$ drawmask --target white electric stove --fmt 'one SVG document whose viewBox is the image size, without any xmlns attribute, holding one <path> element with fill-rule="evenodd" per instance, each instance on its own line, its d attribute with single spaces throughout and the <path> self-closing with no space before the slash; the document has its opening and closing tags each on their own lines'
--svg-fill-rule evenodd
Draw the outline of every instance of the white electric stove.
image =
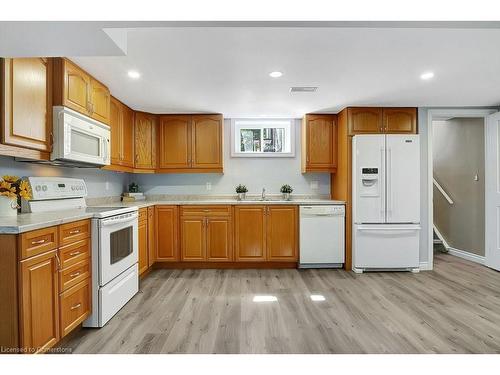
<svg viewBox="0 0 500 375">
<path fill-rule="evenodd" d="M 21 209 L 23 213 L 36 213 L 80 209 L 92 215 L 92 315 L 83 323 L 83 327 L 103 327 L 138 291 L 138 207 L 99 207 L 86 205 L 87 188 L 84 180 L 79 179 L 56 177 L 26 177 L 33 193 L 33 199 L 29 201 L 22 200 Z"/>
</svg>

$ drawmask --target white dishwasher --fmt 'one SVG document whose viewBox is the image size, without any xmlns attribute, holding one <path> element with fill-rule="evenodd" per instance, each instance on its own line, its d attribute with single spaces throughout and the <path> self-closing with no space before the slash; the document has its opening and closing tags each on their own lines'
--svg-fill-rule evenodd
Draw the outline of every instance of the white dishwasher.
<svg viewBox="0 0 500 375">
<path fill-rule="evenodd" d="M 300 255 L 299 268 L 338 268 L 342 267 L 345 260 L 345 207 L 342 205 L 313 205 L 309 206 L 300 206 Z"/>
</svg>

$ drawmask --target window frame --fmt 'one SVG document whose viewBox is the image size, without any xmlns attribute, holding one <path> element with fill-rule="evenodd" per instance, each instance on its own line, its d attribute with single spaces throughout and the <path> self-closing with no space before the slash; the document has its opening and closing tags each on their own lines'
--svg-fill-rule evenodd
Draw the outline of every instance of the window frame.
<svg viewBox="0 0 500 375">
<path fill-rule="evenodd" d="M 256 158 L 291 158 L 295 157 L 295 119 L 291 118 L 231 118 L 231 125 L 230 139 L 231 149 L 231 157 Z M 271 152 L 244 152 L 240 151 L 240 129 L 244 128 L 255 129 L 263 129 L 274 123 L 276 125 L 282 124 L 285 129 L 285 137 L 284 141 L 286 142 L 287 134 L 290 142 L 290 152 L 281 152 L 277 153 Z M 247 126 L 244 124 L 238 124 L 246 122 Z"/>
</svg>

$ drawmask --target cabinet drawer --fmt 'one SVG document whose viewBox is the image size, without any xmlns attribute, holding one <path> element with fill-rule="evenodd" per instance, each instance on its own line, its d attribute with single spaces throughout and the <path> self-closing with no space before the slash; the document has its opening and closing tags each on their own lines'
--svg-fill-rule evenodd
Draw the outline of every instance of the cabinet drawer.
<svg viewBox="0 0 500 375">
<path fill-rule="evenodd" d="M 59 228 L 59 232 L 60 246 L 64 246 L 86 238 L 90 237 L 90 220 L 86 219 L 88 220 L 83 220 L 69 223 L 60 225 Z"/>
<path fill-rule="evenodd" d="M 66 290 L 84 280 L 90 276 L 90 258 L 87 258 L 66 268 L 59 271 L 59 288 L 61 292 Z"/>
<path fill-rule="evenodd" d="M 91 291 L 90 286 L 90 280 L 88 277 L 87 279 L 64 292 L 60 296 L 60 313 L 61 335 L 63 337 L 69 333 L 89 316 L 91 307 L 91 302 L 90 295 Z"/>
<path fill-rule="evenodd" d="M 20 235 L 21 249 L 21 259 L 25 259 L 29 257 L 43 253 L 58 248 L 58 237 L 57 228 L 58 227 L 54 226 L 24 233 Z"/>
<path fill-rule="evenodd" d="M 148 217 L 148 212 L 147 208 L 143 208 L 139 209 L 139 219 L 138 217 L 139 222 L 144 221 L 146 221 Z"/>
<path fill-rule="evenodd" d="M 181 216 L 217 216 L 219 217 L 224 216 L 231 216 L 231 206 L 221 205 L 215 206 L 181 206 Z"/>
<path fill-rule="evenodd" d="M 64 269 L 81 261 L 90 257 L 90 241 L 87 237 L 87 239 L 82 240 L 66 246 L 59 249 L 59 256 L 61 264 L 61 269 Z"/>
</svg>

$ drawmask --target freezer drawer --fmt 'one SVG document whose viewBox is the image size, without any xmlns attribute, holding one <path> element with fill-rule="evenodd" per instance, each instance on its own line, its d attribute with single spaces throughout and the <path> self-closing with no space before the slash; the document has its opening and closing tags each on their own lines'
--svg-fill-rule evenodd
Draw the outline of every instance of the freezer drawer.
<svg viewBox="0 0 500 375">
<path fill-rule="evenodd" d="M 355 224 L 353 236 L 353 269 L 406 269 L 419 267 L 419 238 L 420 226 L 407 224 L 387 224 L 359 225 Z"/>
</svg>

